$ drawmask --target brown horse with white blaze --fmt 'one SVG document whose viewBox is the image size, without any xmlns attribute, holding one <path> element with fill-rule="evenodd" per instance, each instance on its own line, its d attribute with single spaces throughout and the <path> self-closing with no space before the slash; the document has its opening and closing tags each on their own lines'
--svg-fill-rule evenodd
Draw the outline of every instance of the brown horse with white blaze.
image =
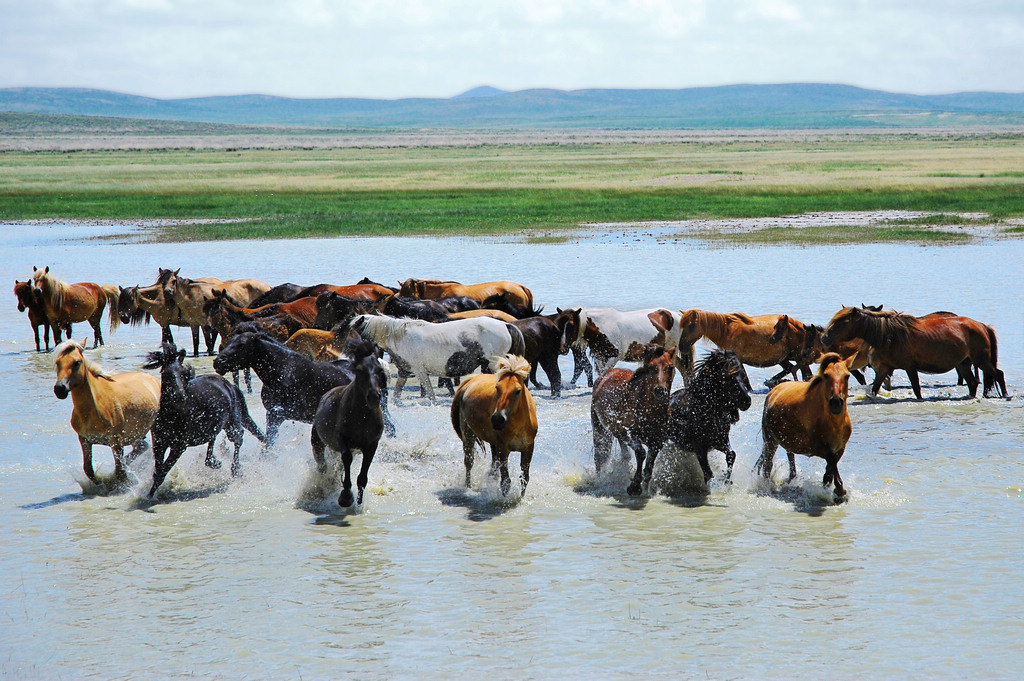
<svg viewBox="0 0 1024 681">
<path fill-rule="evenodd" d="M 118 309 L 119 289 L 115 286 L 85 282 L 69 284 L 55 277 L 48 266 L 42 269 L 33 268 L 32 284 L 33 294 L 43 305 L 55 335 L 55 344 L 61 341 L 61 329 L 70 324 L 87 321 L 94 330 L 94 347 L 104 344 L 101 328 L 101 320 L 104 310 L 109 306 L 110 328 L 112 332 L 119 326 L 120 320 Z"/>
<path fill-rule="evenodd" d="M 508 469 L 508 456 L 511 451 L 519 451 L 521 455 L 521 490 L 525 495 L 538 427 L 535 402 L 527 387 L 530 365 L 523 357 L 509 354 L 499 360 L 496 375 L 478 374 L 463 379 L 453 399 L 450 414 L 453 427 L 463 444 L 467 488 L 470 482 L 476 444 L 486 442 L 491 446 L 492 468 L 500 470 L 500 483 L 502 494 L 507 495 L 511 485 Z"/>
<path fill-rule="evenodd" d="M 613 439 L 618 441 L 623 457 L 627 456 L 631 448 L 635 453 L 636 471 L 627 491 L 632 496 L 639 495 L 650 484 L 655 458 L 669 436 L 669 411 L 670 393 L 675 371 L 674 363 L 676 348 L 668 350 L 656 345 L 647 345 L 643 352 L 640 367 L 635 371 L 613 367 L 602 374 L 594 384 L 591 411 L 594 446 L 595 467 L 598 473 L 609 459 Z"/>
<path fill-rule="evenodd" d="M 938 374 L 954 370 L 967 383 L 970 397 L 977 395 L 978 382 L 972 367 L 978 367 L 984 374 L 984 396 L 988 397 L 993 387 L 1003 396 L 1007 395 L 1003 372 L 997 368 L 998 346 L 994 328 L 970 318 L 948 313 L 935 313 L 920 318 L 892 311 L 874 311 L 846 306 L 834 315 L 821 338 L 822 344 L 827 347 L 855 338 L 864 339 L 871 347 L 871 364 L 877 369 L 871 392 L 877 393 L 884 379 L 896 369 L 903 369 L 907 374 L 916 397 L 922 399 L 918 372 Z"/>
<path fill-rule="evenodd" d="M 852 430 L 847 408 L 849 373 L 848 367 L 838 353 L 828 353 L 822 357 L 818 372 L 810 381 L 785 382 L 773 387 L 766 399 L 762 419 L 763 451 L 755 466 L 766 479 L 770 476 L 775 452 L 780 445 L 787 451 L 790 467 L 789 481 L 796 477 L 794 454 L 821 457 L 827 462 L 822 485 L 834 484 L 834 496 L 840 500 L 847 495 L 837 465 L 843 455 Z"/>
<path fill-rule="evenodd" d="M 154 376 L 140 372 L 129 372 L 111 375 L 84 356 L 83 347 L 73 341 L 67 341 L 56 348 L 55 366 L 57 379 L 53 389 L 57 399 L 66 399 L 70 393 L 74 404 L 71 423 L 80 440 L 83 456 L 83 468 L 86 475 L 92 482 L 98 482 L 92 463 L 92 448 L 95 443 L 108 446 L 113 450 L 115 466 L 115 480 L 122 483 L 127 479 L 124 446 L 133 445 L 132 458 L 137 454 L 159 411 L 161 381 Z"/>
</svg>

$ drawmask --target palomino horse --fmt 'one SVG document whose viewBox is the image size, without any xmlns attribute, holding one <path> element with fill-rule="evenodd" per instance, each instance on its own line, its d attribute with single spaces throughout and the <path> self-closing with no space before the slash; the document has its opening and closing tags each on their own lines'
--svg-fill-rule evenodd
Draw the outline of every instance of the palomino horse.
<svg viewBox="0 0 1024 681">
<path fill-rule="evenodd" d="M 708 459 L 709 450 L 714 449 L 725 453 L 727 468 L 725 480 L 730 481 L 736 454 L 730 447 L 730 429 L 739 419 L 739 413 L 748 409 L 751 404 L 750 392 L 751 388 L 745 369 L 734 351 L 714 350 L 695 364 L 694 376 L 689 385 L 674 392 L 670 400 L 669 437 L 679 447 L 696 455 L 707 484 L 714 477 Z M 648 463 L 653 472 L 653 456 Z"/>
<path fill-rule="evenodd" d="M 207 320 L 203 308 L 206 301 L 213 297 L 213 289 L 217 288 L 225 291 L 235 301 L 241 305 L 246 305 L 270 289 L 271 285 L 256 279 L 245 279 L 222 281 L 214 278 L 190 279 L 179 276 L 180 268 L 172 271 L 160 268 L 158 282 L 163 285 L 165 298 L 173 301 L 180 311 L 180 318 L 194 329 L 202 327 L 207 344 L 207 352 L 212 355 L 217 333 L 207 325 Z"/>
<path fill-rule="evenodd" d="M 771 342 L 776 330 L 776 326 L 784 315 L 775 314 L 752 316 L 741 313 L 723 314 L 694 309 L 681 312 L 681 331 L 680 345 L 691 345 L 702 337 L 706 338 L 721 349 L 733 350 L 744 364 L 757 367 L 768 367 L 779 365 L 783 370 L 766 382 L 771 385 L 787 373 L 795 373 L 795 368 L 800 368 L 806 377 L 810 376 L 809 368 L 804 365 L 794 366 L 790 361 L 799 357 L 803 346 L 804 334 L 782 333 L 776 342 Z M 789 318 L 789 329 L 799 328 L 804 325 Z"/>
<path fill-rule="evenodd" d="M 617 368 L 609 369 L 598 378 L 594 385 L 591 411 L 594 446 L 595 466 L 598 474 L 609 458 L 613 439 L 618 440 L 623 457 L 627 457 L 630 447 L 635 452 L 636 472 L 626 492 L 634 496 L 641 494 L 650 482 L 654 460 L 668 437 L 668 426 L 670 391 L 675 372 L 674 363 L 676 348 L 665 350 L 659 346 L 649 345 L 643 351 L 640 367 L 635 371 Z M 651 462 L 645 469 L 645 459 Z"/>
<path fill-rule="evenodd" d="M 21 282 L 16 280 L 13 290 L 17 300 L 17 308 L 19 312 L 28 312 L 28 318 L 33 329 L 36 348 L 37 352 L 43 351 L 40 342 L 39 327 L 43 326 L 43 335 L 46 351 L 49 352 L 50 348 L 49 342 L 51 325 L 46 313 L 44 304 L 34 296 L 30 281 Z M 59 343 L 59 330 L 54 327 L 54 337 L 55 345 Z M 69 339 L 72 334 L 71 324 L 67 324 L 64 328 Z"/>
<path fill-rule="evenodd" d="M 501 294 L 506 294 L 505 301 L 520 310 L 533 310 L 533 293 L 526 287 L 513 281 L 498 281 L 467 285 L 452 281 L 424 280 L 409 279 L 400 283 L 400 295 L 416 297 L 423 299 L 435 299 L 456 296 L 469 297 L 482 303 L 490 297 Z"/>
<path fill-rule="evenodd" d="M 241 390 L 217 374 L 208 374 L 196 377 L 192 368 L 184 364 L 185 350 L 178 351 L 172 343 L 164 343 L 161 350 L 148 353 L 144 369 L 160 368 L 161 382 L 159 410 L 151 429 L 154 464 L 153 483 L 148 495 L 152 497 L 172 468 L 188 447 L 207 444 L 205 463 L 208 467 L 218 469 L 222 465 L 214 456 L 214 445 L 219 432 L 224 431 L 235 447 L 231 471 L 233 478 L 241 474 L 240 451 L 244 436 L 243 429 L 248 430 L 261 441 L 265 441 L 264 436 L 250 416 Z"/>
<path fill-rule="evenodd" d="M 100 322 L 105 309 L 109 304 L 110 330 L 114 331 L 120 323 L 118 304 L 119 291 L 115 285 L 103 285 L 87 282 L 68 284 L 51 275 L 48 266 L 43 269 L 33 267 L 32 286 L 34 296 L 42 303 L 55 335 L 55 343 L 61 342 L 61 329 L 71 324 L 87 320 L 93 329 L 95 338 L 93 348 L 103 344 L 102 332 Z"/>
<path fill-rule="evenodd" d="M 386 393 L 386 384 L 378 380 L 380 368 L 373 344 L 363 340 L 347 347 L 347 352 L 352 358 L 353 380 L 346 385 L 331 389 L 321 397 L 312 425 L 311 442 L 314 458 L 320 471 L 324 472 L 326 468 L 324 453 L 327 446 L 341 454 L 344 471 L 343 489 L 338 500 L 339 505 L 346 508 L 356 503 L 362 504 L 364 491 L 368 481 L 368 472 L 384 429 L 384 419 L 381 407 L 382 393 Z M 353 501 L 351 467 L 355 448 L 362 453 L 361 467 L 356 481 L 358 494 Z"/>
<path fill-rule="evenodd" d="M 973 372 L 972 365 L 980 368 L 984 375 L 983 396 L 987 397 L 994 386 L 1003 397 L 1007 395 L 1003 372 L 997 368 L 998 353 L 996 335 L 992 327 L 967 317 L 938 313 L 919 318 L 892 311 L 875 312 L 854 307 L 845 307 L 833 316 L 820 340 L 827 347 L 856 338 L 865 340 L 871 347 L 871 364 L 877 369 L 871 392 L 876 394 L 884 379 L 896 369 L 903 369 L 907 374 L 916 397 L 922 399 L 918 372 L 937 374 L 955 370 L 966 383 L 971 398 L 977 395 L 978 381 Z"/>
<path fill-rule="evenodd" d="M 419 320 L 368 315 L 359 315 L 351 322 L 351 328 L 387 351 L 400 370 L 395 387 L 395 399 L 399 400 L 408 375 L 416 376 L 431 402 L 435 402 L 435 394 L 429 378 L 430 374 L 455 378 L 472 373 L 477 369 L 492 370 L 494 359 L 511 353 L 522 356 L 526 346 L 522 334 L 514 325 L 489 318 L 465 319 L 436 324 Z"/>
<path fill-rule="evenodd" d="M 119 308 L 122 323 L 136 326 L 153 321 L 161 327 L 161 342 L 175 343 L 170 326 L 191 328 L 194 354 L 198 356 L 200 337 L 199 327 L 193 326 L 182 319 L 181 313 L 172 298 L 164 296 L 164 287 L 159 277 L 157 283 L 143 287 L 138 285 L 120 289 Z M 165 270 L 160 270 L 161 276 Z"/>
<path fill-rule="evenodd" d="M 86 475 L 92 482 L 98 482 L 92 464 L 92 448 L 94 444 L 107 445 L 113 450 L 115 466 L 115 480 L 119 483 L 126 481 L 124 446 L 133 445 L 132 458 L 139 452 L 159 410 L 160 396 L 160 380 L 141 371 L 109 375 L 97 365 L 84 357 L 82 345 L 67 340 L 56 348 L 55 366 L 57 379 L 53 389 L 58 399 L 66 399 L 70 393 L 74 406 L 70 422 L 79 437 L 83 455 L 83 468 Z"/>
<path fill-rule="evenodd" d="M 538 426 L 535 401 L 527 387 L 530 365 L 524 358 L 509 354 L 499 360 L 496 375 L 479 374 L 465 378 L 461 383 L 453 399 L 450 412 L 453 428 L 463 444 L 466 484 L 470 486 L 475 444 L 487 442 L 491 447 L 492 471 L 498 469 L 500 473 L 500 487 L 503 495 L 507 495 L 510 489 L 508 458 L 511 451 L 521 452 L 521 488 L 524 495 L 528 484 L 530 468 Z"/>
<path fill-rule="evenodd" d="M 851 424 L 847 409 L 849 370 L 839 354 L 829 353 L 822 357 L 818 372 L 810 381 L 784 382 L 773 388 L 766 398 L 762 420 L 763 451 L 756 465 L 766 479 L 770 476 L 775 452 L 780 445 L 787 451 L 790 467 L 789 481 L 796 477 L 795 454 L 821 457 L 827 462 L 822 485 L 834 484 L 834 497 L 841 500 L 846 494 L 838 469 L 838 463 L 844 452 L 851 433 Z"/>
</svg>

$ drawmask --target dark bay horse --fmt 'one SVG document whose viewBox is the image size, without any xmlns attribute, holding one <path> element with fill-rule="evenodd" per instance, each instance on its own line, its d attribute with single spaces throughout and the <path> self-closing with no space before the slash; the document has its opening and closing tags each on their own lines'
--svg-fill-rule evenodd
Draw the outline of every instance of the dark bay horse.
<svg viewBox="0 0 1024 681">
<path fill-rule="evenodd" d="M 594 444 L 595 466 L 598 474 L 609 458 L 613 439 L 618 441 L 624 457 L 631 449 L 635 452 L 636 472 L 626 492 L 633 496 L 640 495 L 649 484 L 653 466 L 645 468 L 645 459 L 653 461 L 668 438 L 668 426 L 670 391 L 675 372 L 674 363 L 676 348 L 666 351 L 661 346 L 649 345 L 643 350 L 640 367 L 635 371 L 618 368 L 609 369 L 598 378 L 594 386 L 591 413 Z"/>
<path fill-rule="evenodd" d="M 55 344 L 61 341 L 61 330 L 71 324 L 87 320 L 94 332 L 94 347 L 103 344 L 101 321 L 104 310 L 109 307 L 110 330 L 114 331 L 120 323 L 120 316 L 118 310 L 119 292 L 116 286 L 85 282 L 69 284 L 53 276 L 48 266 L 43 269 L 33 267 L 32 286 L 34 296 L 43 306 L 47 317 L 55 334 Z"/>
<path fill-rule="evenodd" d="M 244 398 L 240 390 L 221 376 L 214 374 L 208 374 L 196 377 L 193 369 L 183 363 L 187 351 L 183 349 L 179 352 L 172 343 L 163 343 L 161 350 L 148 353 L 143 369 L 161 369 L 160 406 L 151 429 L 153 444 L 154 467 L 153 482 L 148 496 L 153 496 L 175 464 L 188 447 L 207 444 L 205 463 L 208 467 L 218 469 L 222 464 L 214 457 L 214 446 L 218 434 L 223 430 L 235 447 L 231 471 L 233 477 L 241 474 L 240 451 L 244 436 L 243 429 L 247 430 L 264 443 L 265 437 L 249 414 Z"/>
<path fill-rule="evenodd" d="M 350 383 L 353 377 L 351 362 L 346 359 L 330 362 L 316 362 L 286 347 L 274 339 L 260 332 L 246 331 L 235 334 L 214 359 L 214 369 L 221 374 L 250 367 L 255 371 L 263 383 L 261 398 L 267 412 L 266 436 L 268 444 L 274 444 L 281 423 L 286 420 L 294 420 L 306 423 L 312 423 L 321 398 L 329 389 Z M 387 408 L 386 398 L 381 401 L 388 436 L 394 435 L 394 426 Z M 387 375 L 382 367 L 378 366 L 378 382 L 386 386 Z"/>
<path fill-rule="evenodd" d="M 470 485 L 476 444 L 486 442 L 491 446 L 492 470 L 500 471 L 500 486 L 503 496 L 508 494 L 511 484 L 508 468 L 508 458 L 511 451 L 521 452 L 521 491 L 525 494 L 530 475 L 530 468 L 538 426 L 535 402 L 526 385 L 529 373 L 529 365 L 523 357 L 509 354 L 499 360 L 496 374 L 479 374 L 468 377 L 462 381 L 453 399 L 450 412 L 452 426 L 463 444 L 466 486 Z"/>
<path fill-rule="evenodd" d="M 917 400 L 922 398 L 918 372 L 937 374 L 955 370 L 966 383 L 971 398 L 977 395 L 978 381 L 973 372 L 972 365 L 980 368 L 984 376 L 984 397 L 994 388 L 1003 396 L 1007 395 L 1003 372 L 997 368 L 998 350 L 996 335 L 992 327 L 967 317 L 938 313 L 920 318 L 892 311 L 875 312 L 854 307 L 845 307 L 834 315 L 820 340 L 827 347 L 856 338 L 865 340 L 872 347 L 871 363 L 877 369 L 871 392 L 877 393 L 884 379 L 898 368 L 906 371 Z"/>
<path fill-rule="evenodd" d="M 343 489 L 338 500 L 339 505 L 346 508 L 356 503 L 362 504 L 364 491 L 368 481 L 368 472 L 384 429 L 384 419 L 381 407 L 382 395 L 386 394 L 386 385 L 378 380 L 381 372 L 373 344 L 363 341 L 347 346 L 347 352 L 352 358 L 352 381 L 345 385 L 333 388 L 325 393 L 320 400 L 312 422 L 311 441 L 314 458 L 320 471 L 327 469 L 324 454 L 326 446 L 340 453 L 344 469 Z M 357 496 L 353 500 L 351 473 L 353 453 L 357 448 L 362 454 L 361 468 L 357 478 Z"/>
<path fill-rule="evenodd" d="M 767 480 L 771 473 L 775 451 L 781 445 L 787 452 L 790 468 L 789 480 L 796 478 L 795 454 L 821 457 L 827 462 L 822 485 L 834 484 L 834 497 L 841 500 L 846 494 L 837 464 L 843 455 L 852 430 L 847 408 L 849 373 L 847 366 L 839 354 L 829 353 L 822 357 L 817 374 L 809 382 L 798 381 L 781 383 L 772 389 L 766 398 L 762 420 L 763 451 L 755 466 Z"/>
<path fill-rule="evenodd" d="M 537 369 L 539 365 L 548 377 L 552 398 L 560 397 L 562 385 L 561 373 L 558 361 L 560 355 L 568 353 L 569 347 L 564 343 L 565 328 L 571 321 L 571 312 L 553 315 L 529 317 L 512 322 L 522 333 L 525 344 L 524 358 L 530 363 L 530 379 L 535 387 L 541 387 L 537 380 Z"/>
<path fill-rule="evenodd" d="M 695 454 L 703 472 L 705 483 L 709 483 L 714 476 L 708 460 L 708 452 L 713 449 L 725 453 L 727 468 L 725 480 L 730 481 L 736 454 L 730 443 L 730 429 L 739 419 L 739 413 L 748 409 L 751 404 L 751 387 L 743 364 L 734 351 L 714 350 L 694 365 L 694 376 L 689 385 L 674 392 L 670 398 L 669 438 L 680 448 Z M 653 455 L 647 464 L 653 472 Z"/>
<path fill-rule="evenodd" d="M 39 327 L 42 326 L 45 345 L 45 349 L 48 353 L 50 349 L 50 336 L 51 324 L 46 314 L 45 305 L 33 295 L 31 281 L 16 281 L 13 290 L 17 300 L 17 308 L 19 312 L 27 311 L 30 324 L 34 332 L 34 337 L 37 353 L 42 351 L 39 332 Z M 60 328 L 53 327 L 54 344 L 60 344 Z M 69 322 L 63 329 L 70 340 L 72 334 L 72 326 Z"/>
</svg>

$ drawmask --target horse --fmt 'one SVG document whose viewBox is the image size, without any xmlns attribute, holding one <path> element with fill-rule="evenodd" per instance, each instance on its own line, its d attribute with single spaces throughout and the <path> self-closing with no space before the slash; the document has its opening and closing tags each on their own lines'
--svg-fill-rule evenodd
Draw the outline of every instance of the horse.
<svg viewBox="0 0 1024 681">
<path fill-rule="evenodd" d="M 452 402 L 450 416 L 453 428 L 463 444 L 466 486 L 470 486 L 475 444 L 487 442 L 490 446 L 492 459 L 492 470 L 500 470 L 500 487 L 503 495 L 507 495 L 511 485 L 508 469 L 508 458 L 511 451 L 521 452 L 521 490 L 524 495 L 528 482 L 538 425 L 535 402 L 527 386 L 530 366 L 524 358 L 510 354 L 499 359 L 496 375 L 482 374 L 467 377 L 461 382 Z"/>
<path fill-rule="evenodd" d="M 469 319 L 474 318 L 487 317 L 508 323 L 514 323 L 518 318 L 500 310 L 479 308 L 481 309 L 475 309 L 456 312 L 451 312 L 448 314 L 447 321 L 462 319 Z"/>
<path fill-rule="evenodd" d="M 843 307 L 830 321 L 820 341 L 827 347 L 855 338 L 863 339 L 872 347 L 871 362 L 877 370 L 871 393 L 876 394 L 884 379 L 896 369 L 903 369 L 907 374 L 916 398 L 922 399 L 918 372 L 937 374 L 955 370 L 966 383 L 970 397 L 976 397 L 979 382 L 972 371 L 972 365 L 982 370 L 984 377 L 983 396 L 988 397 L 993 387 L 1003 396 L 1007 396 L 1003 372 L 997 368 L 998 349 L 995 331 L 989 326 L 970 318 L 942 313 L 920 318 L 892 311 L 875 312 L 854 307 Z"/>
<path fill-rule="evenodd" d="M 373 302 L 364 298 L 352 298 L 346 297 L 333 291 L 326 291 L 317 295 L 315 303 L 317 310 L 317 314 L 312 326 L 317 329 L 328 330 L 341 323 L 348 323 L 356 314 L 366 314 L 371 312 Z"/>
<path fill-rule="evenodd" d="M 119 292 L 114 285 L 103 285 L 87 282 L 72 284 L 65 283 L 51 274 L 49 266 L 39 270 L 33 265 L 32 286 L 33 295 L 42 304 L 46 315 L 54 331 L 54 343 L 61 343 L 61 329 L 78 322 L 87 321 L 94 330 L 94 347 L 104 344 L 100 323 L 104 311 L 109 305 L 110 331 L 115 331 L 120 322 L 118 307 Z"/>
<path fill-rule="evenodd" d="M 310 287 L 290 283 L 284 283 L 273 287 L 250 302 L 249 306 L 255 308 L 270 304 L 290 302 L 297 299 L 300 293 Z"/>
<path fill-rule="evenodd" d="M 232 477 L 241 475 L 240 452 L 244 437 L 243 427 L 264 443 L 265 437 L 249 414 L 244 398 L 240 389 L 215 373 L 196 377 L 192 367 L 184 364 L 186 350 L 178 351 L 174 343 L 164 343 L 160 350 L 148 353 L 143 369 L 159 369 L 161 377 L 159 410 L 151 427 L 154 467 L 153 480 L 148 497 L 153 496 L 175 464 L 188 447 L 207 444 L 205 465 L 218 470 L 222 464 L 214 457 L 214 446 L 218 434 L 223 430 L 235 448 L 231 470 Z"/>
<path fill-rule="evenodd" d="M 568 314 L 549 316 L 537 316 L 514 321 L 513 325 L 523 334 L 525 345 L 524 357 L 530 364 L 530 379 L 535 387 L 541 388 L 536 379 L 538 365 L 543 369 L 550 383 L 551 397 L 556 398 L 561 396 L 561 374 L 558 362 L 560 354 L 568 353 L 568 349 L 563 342 L 564 326 L 568 321 Z"/>
<path fill-rule="evenodd" d="M 17 308 L 19 312 L 27 311 L 30 324 L 33 328 L 36 351 L 41 353 L 42 349 L 40 342 L 39 327 L 43 326 L 43 335 L 46 353 L 50 351 L 50 336 L 51 324 L 47 316 L 44 304 L 33 295 L 31 281 L 16 281 L 13 290 L 17 300 Z M 55 346 L 59 341 L 61 329 L 53 328 Z M 72 327 L 70 323 L 63 328 L 69 339 L 72 334 Z"/>
<path fill-rule="evenodd" d="M 434 299 L 453 296 L 466 296 L 482 303 L 491 296 L 507 293 L 506 300 L 515 307 L 524 311 L 533 309 L 533 295 L 529 288 L 515 282 L 507 281 L 498 281 L 467 285 L 452 281 L 424 280 L 409 279 L 400 283 L 400 295 L 418 297 L 424 299 Z"/>
<path fill-rule="evenodd" d="M 271 285 L 256 279 L 245 279 L 222 281 L 214 278 L 192 279 L 179 276 L 180 268 L 172 271 L 161 268 L 158 282 L 163 285 L 165 298 L 173 300 L 180 312 L 180 318 L 194 328 L 202 327 L 206 338 L 207 353 L 212 355 L 217 333 L 208 325 L 207 318 L 203 310 L 203 306 L 207 300 L 213 297 L 213 289 L 217 288 L 226 292 L 233 300 L 242 305 L 246 305 L 270 289 Z"/>
<path fill-rule="evenodd" d="M 395 400 L 400 399 L 406 380 L 405 374 L 415 375 L 426 390 L 428 399 L 435 403 L 435 394 L 429 378 L 430 374 L 455 378 L 471 373 L 478 368 L 487 371 L 493 368 L 492 360 L 510 353 L 521 356 L 526 348 L 522 334 L 514 325 L 487 318 L 467 319 L 437 324 L 418 320 L 366 315 L 359 315 L 352 320 L 351 328 L 387 351 L 400 369 L 395 388 Z"/>
<path fill-rule="evenodd" d="M 338 359 L 342 356 L 345 342 L 349 334 L 339 329 L 327 331 L 319 329 L 300 329 L 290 336 L 284 344 L 289 348 L 315 361 L 332 361 Z"/>
<path fill-rule="evenodd" d="M 395 294 L 382 300 L 379 308 L 381 313 L 388 316 L 418 319 L 430 322 L 440 322 L 447 321 L 449 313 L 446 307 L 433 300 L 423 300 L 413 297 L 402 297 Z"/>
<path fill-rule="evenodd" d="M 581 337 L 578 343 L 589 349 L 598 373 L 614 367 L 619 361 L 638 361 L 646 345 L 652 344 L 668 348 L 680 347 L 675 356 L 675 366 L 687 383 L 692 375 L 693 354 L 692 343 L 681 344 L 679 317 L 667 309 L 659 308 L 623 311 L 612 308 L 582 308 L 580 315 Z M 585 366 L 578 361 L 571 384 L 573 385 Z M 588 384 L 592 381 L 588 374 Z"/>
<path fill-rule="evenodd" d="M 588 387 L 593 388 L 593 365 L 587 357 L 586 346 L 583 336 L 585 328 L 586 316 L 582 308 L 569 309 L 565 310 L 556 307 L 556 318 L 565 313 L 562 323 L 562 347 L 559 354 L 565 354 L 567 348 L 572 355 L 574 366 L 573 376 L 567 387 L 574 388 L 577 380 L 582 375 L 587 375 Z"/>
<path fill-rule="evenodd" d="M 350 383 L 353 377 L 351 361 L 345 359 L 329 362 L 316 362 L 286 347 L 274 339 L 260 332 L 246 331 L 234 334 L 213 361 L 214 370 L 219 374 L 251 367 L 262 381 L 261 399 L 267 411 L 266 437 L 268 446 L 274 443 L 281 423 L 286 420 L 294 420 L 306 423 L 312 422 L 321 398 L 329 389 Z M 393 436 L 395 428 L 387 408 L 386 398 L 381 400 L 387 436 Z M 378 383 L 386 385 L 387 375 L 383 367 L 378 367 Z"/>
<path fill-rule="evenodd" d="M 834 484 L 834 496 L 838 500 L 847 496 L 838 469 L 838 463 L 843 455 L 852 430 L 847 405 L 849 369 L 839 354 L 828 353 L 821 358 L 817 374 L 809 381 L 784 382 L 774 387 L 766 397 L 762 419 L 763 450 L 755 466 L 766 479 L 770 477 L 775 451 L 781 445 L 787 452 L 790 468 L 789 481 L 796 478 L 795 454 L 821 457 L 827 462 L 822 485 Z"/>
<path fill-rule="evenodd" d="M 344 471 L 343 489 L 337 501 L 344 509 L 353 505 L 352 484 L 350 472 L 354 448 L 362 453 L 361 467 L 356 481 L 357 489 L 356 503 L 362 504 L 364 491 L 368 481 L 368 472 L 384 428 L 384 420 L 381 407 L 382 394 L 386 392 L 386 383 L 378 381 L 380 368 L 373 344 L 363 340 L 347 347 L 347 351 L 352 358 L 353 380 L 346 385 L 333 388 L 324 394 L 320 400 L 312 423 L 311 442 L 314 458 L 321 473 L 326 471 L 324 452 L 327 446 L 341 454 Z"/>
<path fill-rule="evenodd" d="M 82 448 L 84 473 L 94 484 L 99 482 L 92 464 L 92 447 L 97 444 L 108 446 L 113 450 L 115 468 L 115 482 L 120 483 L 127 481 L 126 464 L 143 450 L 145 435 L 149 432 L 159 410 L 160 394 L 160 380 L 151 375 L 140 372 L 129 372 L 112 375 L 84 356 L 83 344 L 68 340 L 55 348 L 56 382 L 52 390 L 58 399 L 66 399 L 70 393 L 73 403 L 71 424 L 78 436 Z M 132 444 L 132 455 L 126 459 L 123 448 Z"/>
<path fill-rule="evenodd" d="M 806 378 L 810 378 L 810 371 L 806 363 L 795 366 L 790 361 L 796 359 L 803 361 L 800 355 L 803 344 L 803 334 L 799 331 L 793 334 L 792 329 L 802 329 L 803 324 L 789 317 L 787 331 L 778 336 L 776 342 L 771 342 L 779 323 L 785 315 L 772 314 L 752 316 L 742 313 L 731 313 L 725 314 L 692 309 L 681 312 L 680 323 L 682 327 L 680 344 L 693 344 L 703 336 L 720 348 L 734 350 L 745 365 L 757 367 L 768 367 L 779 365 L 783 370 L 765 382 L 772 386 L 787 373 L 794 374 L 798 367 Z"/>
<path fill-rule="evenodd" d="M 725 454 L 727 467 L 725 481 L 730 481 L 736 454 L 730 446 L 730 428 L 739 420 L 739 412 L 747 410 L 751 404 L 751 386 L 743 364 L 734 351 L 715 349 L 694 365 L 694 376 L 689 385 L 672 393 L 670 401 L 668 436 L 678 447 L 695 454 L 701 467 L 706 485 L 713 479 L 713 473 L 708 460 L 708 451 L 715 449 Z M 652 454 L 647 465 L 653 470 L 654 463 Z"/>
<path fill-rule="evenodd" d="M 194 354 L 199 355 L 200 330 L 198 326 L 193 326 L 183 319 L 180 312 L 171 297 L 165 297 L 163 284 L 158 276 L 157 282 L 144 288 L 138 285 L 120 289 L 119 308 L 122 323 L 137 326 L 154 320 L 161 328 L 161 342 L 175 342 L 169 326 L 191 328 Z"/>
<path fill-rule="evenodd" d="M 778 346 L 788 353 L 780 364 L 784 369 L 766 381 L 766 385 L 770 388 L 782 380 L 785 375 L 790 374 L 795 380 L 798 369 L 801 373 L 803 380 L 809 380 L 811 376 L 810 364 L 812 359 L 807 356 L 805 351 L 809 325 L 784 314 L 779 316 L 767 341 L 769 345 Z M 791 362 L 793 366 L 788 370 L 784 367 Z"/>
<path fill-rule="evenodd" d="M 622 454 L 626 457 L 631 447 L 636 457 L 636 472 L 626 492 L 632 496 L 640 495 L 649 485 L 655 457 L 667 441 L 670 393 L 675 371 L 674 362 L 677 348 L 666 349 L 656 345 L 648 345 L 643 350 L 640 367 L 635 371 L 613 367 L 600 375 L 594 385 L 591 412 L 594 446 L 595 469 L 599 473 L 610 457 L 612 440 L 618 440 Z M 645 468 L 645 459 L 650 462 Z"/>
<path fill-rule="evenodd" d="M 309 297 L 300 299 L 291 303 L 275 303 L 256 309 L 242 307 L 235 303 L 222 289 L 212 289 L 213 296 L 204 303 L 202 308 L 205 315 L 207 324 L 225 339 L 229 338 L 238 324 L 245 322 L 254 322 L 271 335 L 283 342 L 297 331 L 308 326 L 305 320 L 315 318 L 315 310 L 314 299 Z M 282 310 L 277 314 L 272 313 L 277 310 Z M 292 309 L 298 310 L 293 315 Z M 313 312 L 308 312 L 311 307 Z"/>
<path fill-rule="evenodd" d="M 543 313 L 543 306 L 534 309 L 532 305 L 525 307 L 519 303 L 516 297 L 506 290 L 496 294 L 490 295 L 481 302 L 481 307 L 485 309 L 499 310 L 513 316 L 518 319 L 524 319 L 538 316 Z"/>
<path fill-rule="evenodd" d="M 333 292 L 345 297 L 371 302 L 377 302 L 395 293 L 395 291 L 381 284 L 370 283 L 342 286 L 327 284 L 320 284 L 308 287 L 299 292 L 296 297 L 318 296 L 326 292 Z"/>
<path fill-rule="evenodd" d="M 450 313 L 457 313 L 482 309 L 479 301 L 466 296 L 448 296 L 434 299 L 433 302 L 441 305 Z"/>
</svg>

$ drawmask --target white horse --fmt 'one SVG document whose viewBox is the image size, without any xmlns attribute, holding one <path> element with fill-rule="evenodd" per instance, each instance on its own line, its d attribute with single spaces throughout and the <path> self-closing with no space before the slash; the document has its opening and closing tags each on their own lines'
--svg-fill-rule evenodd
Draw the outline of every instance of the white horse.
<svg viewBox="0 0 1024 681">
<path fill-rule="evenodd" d="M 664 308 L 655 308 L 627 311 L 622 311 L 612 308 L 583 308 L 580 314 L 580 337 L 577 342 L 589 348 L 599 374 L 611 368 L 620 361 L 638 361 L 643 345 L 656 344 L 668 350 L 679 347 L 681 334 L 680 313 Z M 692 346 L 686 345 L 677 352 L 674 362 L 687 384 L 692 375 L 693 355 Z"/>
<path fill-rule="evenodd" d="M 399 400 L 406 381 L 403 372 L 415 375 L 432 403 L 436 400 L 429 376 L 433 375 L 456 378 L 472 373 L 478 368 L 492 372 L 499 358 L 509 353 L 521 355 L 525 352 L 525 343 L 521 332 L 514 325 L 487 317 L 456 320 L 439 324 L 412 319 L 373 315 L 360 315 L 353 319 L 351 327 L 361 335 L 385 349 L 400 369 L 395 388 L 395 399 Z"/>
</svg>

